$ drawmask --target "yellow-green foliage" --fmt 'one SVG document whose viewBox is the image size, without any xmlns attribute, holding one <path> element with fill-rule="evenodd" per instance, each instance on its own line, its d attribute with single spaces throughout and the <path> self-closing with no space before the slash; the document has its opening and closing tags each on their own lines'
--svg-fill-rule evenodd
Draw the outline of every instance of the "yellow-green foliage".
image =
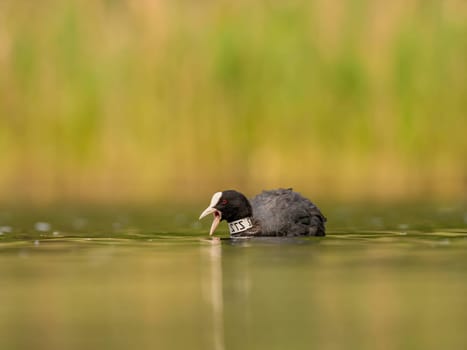
<svg viewBox="0 0 467 350">
<path fill-rule="evenodd" d="M 392 1 L 342 0 L 248 1 L 244 0 L 198 1 L 165 0 L 125 1 L 4 0 L 0 2 L 0 178 L 1 200 L 20 198 L 38 200 L 68 199 L 125 200 L 202 199 L 218 189 L 236 188 L 251 194 L 265 188 L 289 185 L 316 198 L 410 198 L 422 196 L 458 198 L 465 194 L 467 171 L 467 7 L 464 2 L 445 0 Z"/>
</svg>

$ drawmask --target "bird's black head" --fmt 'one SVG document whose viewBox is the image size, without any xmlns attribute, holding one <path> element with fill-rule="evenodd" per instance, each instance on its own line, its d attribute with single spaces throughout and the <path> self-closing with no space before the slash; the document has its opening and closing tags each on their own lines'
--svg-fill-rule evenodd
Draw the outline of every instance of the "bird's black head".
<svg viewBox="0 0 467 350">
<path fill-rule="evenodd" d="M 221 220 L 225 220 L 229 222 L 252 216 L 252 208 L 250 203 L 246 197 L 241 193 L 234 190 L 227 190 L 220 193 L 222 194 L 217 203 L 214 207 L 222 213 L 222 217 Z"/>
<path fill-rule="evenodd" d="M 211 213 L 214 215 L 214 220 L 211 227 L 210 234 L 211 236 L 214 231 L 221 220 L 227 220 L 225 221 L 230 222 L 253 216 L 252 215 L 252 208 L 250 203 L 246 197 L 240 192 L 233 190 L 228 190 L 215 193 L 212 198 L 209 207 L 201 214 L 200 219 Z"/>
</svg>

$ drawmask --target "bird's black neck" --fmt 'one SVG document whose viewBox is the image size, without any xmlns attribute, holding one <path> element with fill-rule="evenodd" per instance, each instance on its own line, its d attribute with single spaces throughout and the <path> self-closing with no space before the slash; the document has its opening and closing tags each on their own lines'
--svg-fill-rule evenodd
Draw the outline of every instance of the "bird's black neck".
<svg viewBox="0 0 467 350">
<path fill-rule="evenodd" d="M 237 207 L 230 207 L 223 210 L 222 215 L 222 219 L 228 222 L 229 223 L 246 218 L 254 216 L 252 214 L 252 209 L 250 204 L 248 201 Z"/>
</svg>

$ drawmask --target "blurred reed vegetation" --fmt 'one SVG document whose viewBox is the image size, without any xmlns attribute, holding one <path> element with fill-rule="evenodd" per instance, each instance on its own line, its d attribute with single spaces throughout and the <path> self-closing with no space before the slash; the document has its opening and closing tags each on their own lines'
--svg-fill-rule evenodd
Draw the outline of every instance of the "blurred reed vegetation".
<svg viewBox="0 0 467 350">
<path fill-rule="evenodd" d="M 462 199 L 467 191 L 467 3 L 459 0 L 414 0 L 372 1 L 367 0 L 219 1 L 144 0 L 134 1 L 4 0 L 0 2 L 0 201 L 23 200 L 41 203 L 58 200 L 93 201 L 204 201 L 215 191 L 234 187 L 251 195 L 263 189 L 289 185 L 313 198 L 336 200 Z"/>
</svg>

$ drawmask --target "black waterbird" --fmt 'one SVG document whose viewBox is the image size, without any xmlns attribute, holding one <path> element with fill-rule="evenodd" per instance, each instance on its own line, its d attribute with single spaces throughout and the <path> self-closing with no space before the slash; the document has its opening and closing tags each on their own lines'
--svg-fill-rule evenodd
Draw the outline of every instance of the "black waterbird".
<svg viewBox="0 0 467 350">
<path fill-rule="evenodd" d="M 325 225 L 326 219 L 319 209 L 309 200 L 290 188 L 265 191 L 255 197 L 250 201 L 240 192 L 233 190 L 228 190 L 214 193 L 208 208 L 200 215 L 200 219 L 212 213 L 214 218 L 210 231 L 211 236 L 221 221 L 225 220 L 228 224 L 231 237 L 266 236 L 325 236 Z"/>
</svg>

